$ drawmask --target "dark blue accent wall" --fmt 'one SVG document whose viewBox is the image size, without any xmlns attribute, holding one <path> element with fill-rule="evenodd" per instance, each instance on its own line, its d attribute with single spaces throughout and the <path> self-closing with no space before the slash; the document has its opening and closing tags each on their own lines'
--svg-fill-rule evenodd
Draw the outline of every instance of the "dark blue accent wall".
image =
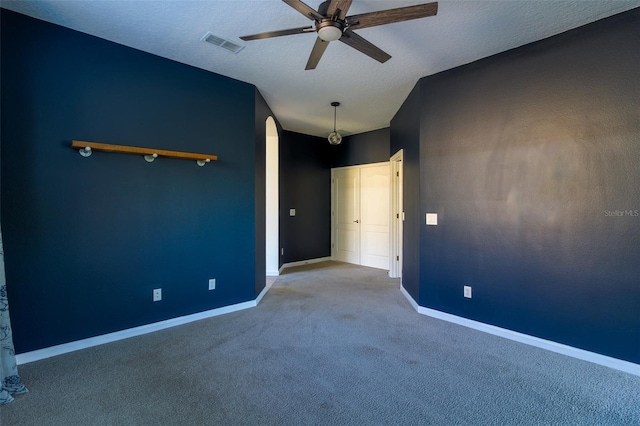
<svg viewBox="0 0 640 426">
<path fill-rule="evenodd" d="M 15 348 L 19 353 L 254 299 L 257 291 L 256 252 L 256 183 L 256 92 L 253 86 L 2 9 L 1 17 L 2 57 L 1 81 L 2 133 L 2 218 L 7 279 Z M 96 152 L 86 159 L 68 146 L 72 139 L 216 154 L 220 160 L 198 168 L 194 161 L 160 158 L 149 164 L 140 156 Z M 163 301 L 152 303 L 153 288 L 163 289 Z M 207 279 L 217 278 L 216 291 L 208 291 Z"/>
<path fill-rule="evenodd" d="M 640 363 L 640 257 L 637 247 L 640 240 L 640 142 L 640 48 L 640 8 L 521 48 L 420 80 L 418 106 L 413 92 L 392 123 L 392 148 L 398 148 L 402 137 L 415 138 L 413 116 L 418 110 L 420 125 L 420 216 L 420 305 L 632 362 Z M 425 212 L 439 213 L 439 226 L 425 226 Z M 473 286 L 473 299 L 463 298 L 463 285 Z M 414 185 L 406 173 L 406 184 Z M 405 171 L 413 154 L 408 154 Z"/>
<path fill-rule="evenodd" d="M 280 177 L 280 243 L 285 252 L 281 257 L 281 264 L 331 256 L 331 225 L 330 221 L 331 195 L 331 171 L 330 163 L 331 147 L 325 138 L 316 137 L 284 130 L 280 136 L 280 163 L 279 167 Z M 296 208 L 296 217 L 288 216 L 291 208 Z"/>
<path fill-rule="evenodd" d="M 403 250 L 402 285 L 413 298 L 418 302 L 420 291 L 420 220 L 421 215 L 420 208 L 420 166 L 419 162 L 420 142 L 420 86 L 416 85 L 391 121 L 390 134 L 390 157 L 403 149 L 403 210 L 405 214 L 405 220 L 403 224 Z"/>
<path fill-rule="evenodd" d="M 342 143 L 336 146 L 330 146 L 331 163 L 331 167 L 340 167 L 383 162 L 389 161 L 390 141 L 390 128 L 381 129 L 344 137 Z"/>
</svg>

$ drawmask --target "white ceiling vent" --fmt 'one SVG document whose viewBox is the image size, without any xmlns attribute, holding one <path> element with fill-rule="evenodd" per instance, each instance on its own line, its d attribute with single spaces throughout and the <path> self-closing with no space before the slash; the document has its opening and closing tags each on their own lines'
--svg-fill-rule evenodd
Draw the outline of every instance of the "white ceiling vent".
<svg viewBox="0 0 640 426">
<path fill-rule="evenodd" d="M 214 35 L 209 32 L 207 32 L 202 38 L 201 40 L 223 48 L 237 54 L 239 52 L 245 47 L 241 46 L 230 41 Z"/>
</svg>

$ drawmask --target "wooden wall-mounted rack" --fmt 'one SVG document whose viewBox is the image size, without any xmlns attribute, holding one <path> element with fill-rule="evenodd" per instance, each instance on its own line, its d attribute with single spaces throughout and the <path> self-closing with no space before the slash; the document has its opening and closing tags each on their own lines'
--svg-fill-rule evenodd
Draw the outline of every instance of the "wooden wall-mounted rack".
<svg viewBox="0 0 640 426">
<path fill-rule="evenodd" d="M 195 160 L 200 167 L 208 162 L 217 160 L 217 156 L 209 154 L 193 153 L 177 151 L 173 151 L 158 149 L 119 145 L 73 140 L 71 143 L 71 147 L 79 150 L 80 154 L 84 157 L 90 156 L 93 150 L 108 152 L 122 153 L 144 155 L 146 162 L 153 162 L 158 156 L 174 158 Z"/>
</svg>

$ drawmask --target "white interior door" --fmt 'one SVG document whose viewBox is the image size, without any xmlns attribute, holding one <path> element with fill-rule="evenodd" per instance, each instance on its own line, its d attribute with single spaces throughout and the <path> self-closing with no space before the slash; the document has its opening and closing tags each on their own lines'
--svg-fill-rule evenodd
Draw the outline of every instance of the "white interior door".
<svg viewBox="0 0 640 426">
<path fill-rule="evenodd" d="M 333 229 L 334 233 L 333 250 L 334 259 L 345 262 L 359 264 L 360 260 L 360 173 L 358 169 L 346 168 L 335 169 L 333 173 L 333 199 L 334 203 L 333 214 Z"/>
<path fill-rule="evenodd" d="M 389 269 L 390 183 L 389 163 L 378 163 L 380 164 L 337 168 L 332 170 L 333 193 L 332 202 L 332 255 L 335 260 L 383 269 Z"/>
<path fill-rule="evenodd" d="M 390 184 L 390 176 L 389 163 L 372 167 L 362 167 L 360 171 L 361 193 L 361 265 L 389 270 L 389 240 L 390 204 L 389 200 Z"/>
</svg>

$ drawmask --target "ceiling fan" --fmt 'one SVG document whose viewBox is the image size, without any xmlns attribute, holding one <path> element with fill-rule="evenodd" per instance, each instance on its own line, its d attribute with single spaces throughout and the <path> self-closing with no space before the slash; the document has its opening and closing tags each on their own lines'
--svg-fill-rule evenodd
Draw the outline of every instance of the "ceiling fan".
<svg viewBox="0 0 640 426">
<path fill-rule="evenodd" d="M 330 42 L 338 40 L 374 59 L 382 63 L 386 62 L 391 56 L 354 32 L 353 30 L 437 15 L 438 3 L 436 2 L 347 16 L 346 15 L 353 0 L 327 0 L 320 5 L 317 11 L 299 0 L 282 0 L 287 4 L 314 22 L 313 26 L 303 27 L 267 32 L 240 37 L 243 41 L 248 41 L 304 33 L 317 32 L 318 36 L 306 65 L 305 70 L 315 69 Z"/>
</svg>

